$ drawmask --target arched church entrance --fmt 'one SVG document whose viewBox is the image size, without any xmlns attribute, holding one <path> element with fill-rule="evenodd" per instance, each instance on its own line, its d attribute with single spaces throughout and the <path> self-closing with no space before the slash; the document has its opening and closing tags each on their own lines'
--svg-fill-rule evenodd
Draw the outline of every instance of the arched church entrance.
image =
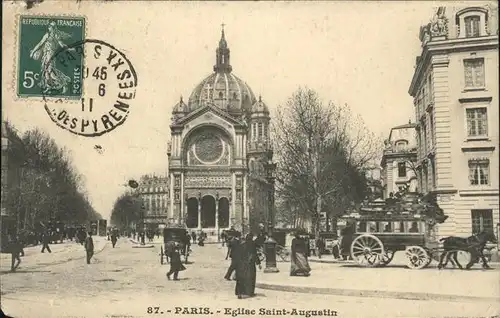
<svg viewBox="0 0 500 318">
<path fill-rule="evenodd" d="M 186 224 L 188 228 L 193 228 L 198 227 L 198 199 L 192 197 L 187 200 L 187 217 Z"/>
<path fill-rule="evenodd" d="M 220 228 L 225 228 L 229 227 L 229 201 L 227 198 L 223 197 L 219 199 L 219 210 L 218 223 Z"/>
<path fill-rule="evenodd" d="M 202 228 L 213 228 L 215 227 L 215 223 L 216 205 L 215 198 L 209 195 L 207 195 L 202 198 L 201 203 L 201 212 L 202 224 Z"/>
</svg>

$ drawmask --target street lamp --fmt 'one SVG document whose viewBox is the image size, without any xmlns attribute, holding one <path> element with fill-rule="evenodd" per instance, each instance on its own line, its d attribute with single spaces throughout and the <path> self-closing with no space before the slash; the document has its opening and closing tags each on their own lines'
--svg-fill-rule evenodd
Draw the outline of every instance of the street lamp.
<svg viewBox="0 0 500 318">
<path fill-rule="evenodd" d="M 264 165 L 266 170 L 267 174 L 266 178 L 269 186 L 268 196 L 269 196 L 268 202 L 267 223 L 267 231 L 268 233 L 266 241 L 264 242 L 264 246 L 266 258 L 266 266 L 263 273 L 275 273 L 279 272 L 277 267 L 276 256 L 276 247 L 277 243 L 272 236 L 273 236 L 274 220 L 274 206 L 275 184 L 275 179 L 276 163 L 274 163 L 272 159 L 273 155 L 272 149 L 269 149 L 266 154 L 267 156 L 267 160 Z"/>
</svg>

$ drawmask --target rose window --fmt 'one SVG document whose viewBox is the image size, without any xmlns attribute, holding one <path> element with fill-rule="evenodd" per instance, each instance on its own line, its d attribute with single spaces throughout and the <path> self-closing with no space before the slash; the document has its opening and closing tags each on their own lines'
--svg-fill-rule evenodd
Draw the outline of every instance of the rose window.
<svg viewBox="0 0 500 318">
<path fill-rule="evenodd" d="M 196 156 L 200 161 L 205 162 L 213 162 L 217 161 L 221 157 L 223 153 L 224 147 L 223 143 L 220 137 L 215 134 L 211 133 L 206 133 L 197 138 L 196 142 L 194 146 L 194 152 Z"/>
</svg>

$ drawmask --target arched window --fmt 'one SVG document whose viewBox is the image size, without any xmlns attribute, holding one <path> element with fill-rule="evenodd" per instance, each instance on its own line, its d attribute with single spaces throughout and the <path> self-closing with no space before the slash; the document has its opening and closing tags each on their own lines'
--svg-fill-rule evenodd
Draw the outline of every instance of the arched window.
<svg viewBox="0 0 500 318">
<path fill-rule="evenodd" d="M 219 92 L 219 98 L 222 99 L 223 97 L 223 92 Z"/>
<path fill-rule="evenodd" d="M 237 97 L 237 95 L 234 91 L 233 95 L 233 99 L 235 99 L 236 101 Z"/>
<path fill-rule="evenodd" d="M 397 152 L 401 152 L 406 150 L 408 145 L 408 141 L 404 140 L 400 140 L 395 143 L 396 150 Z"/>
<path fill-rule="evenodd" d="M 469 7 L 464 9 L 457 12 L 456 19 L 456 23 L 458 27 L 458 38 L 464 38 L 484 36 L 488 35 L 488 10 L 482 7 Z"/>
</svg>

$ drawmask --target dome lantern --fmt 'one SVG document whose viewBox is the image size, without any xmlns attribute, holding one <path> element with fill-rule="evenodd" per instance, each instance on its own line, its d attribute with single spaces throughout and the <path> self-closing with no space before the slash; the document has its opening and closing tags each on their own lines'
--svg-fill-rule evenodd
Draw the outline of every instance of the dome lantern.
<svg viewBox="0 0 500 318">
<path fill-rule="evenodd" d="M 257 100 L 250 87 L 232 72 L 232 68 L 229 62 L 229 50 L 225 36 L 224 28 L 222 29 L 221 36 L 216 52 L 216 63 L 213 68 L 214 72 L 199 83 L 192 92 L 187 103 L 187 112 L 191 112 L 197 109 L 210 105 L 224 110 L 233 115 L 238 116 L 245 112 L 250 111 L 252 106 Z"/>
<path fill-rule="evenodd" d="M 230 51 L 228 47 L 227 42 L 225 38 L 224 28 L 224 24 L 222 24 L 221 39 L 220 39 L 218 48 L 216 50 L 216 63 L 214 66 L 214 71 L 218 73 L 229 73 L 233 70 L 230 64 Z"/>
</svg>

